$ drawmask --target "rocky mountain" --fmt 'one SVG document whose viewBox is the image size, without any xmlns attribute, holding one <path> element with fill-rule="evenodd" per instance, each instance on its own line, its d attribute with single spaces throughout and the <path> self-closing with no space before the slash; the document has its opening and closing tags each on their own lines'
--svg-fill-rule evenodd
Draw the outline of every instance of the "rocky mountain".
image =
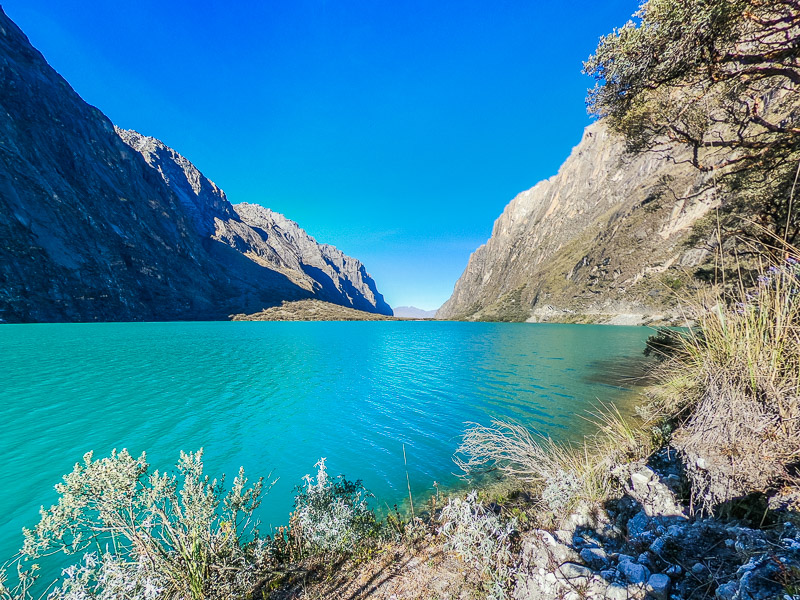
<svg viewBox="0 0 800 600">
<path fill-rule="evenodd" d="M 557 174 L 513 198 L 495 223 L 490 240 L 473 253 L 449 300 L 438 311 L 437 318 L 474 320 L 596 322 L 628 324 L 669 321 L 682 318 L 676 309 L 675 291 L 691 283 L 694 271 L 708 257 L 707 247 L 687 244 L 692 226 L 700 219 L 710 217 L 718 203 L 712 179 L 682 162 L 686 157 L 678 150 L 670 159 L 659 153 L 626 154 L 624 140 L 609 132 L 603 121 L 590 125 Z"/>
<path fill-rule="evenodd" d="M 0 9 L 0 311 L 0 322 L 222 319 L 233 313 L 253 313 L 286 300 L 318 298 L 375 312 L 391 313 L 361 264 L 328 247 L 320 245 L 317 258 L 295 224 L 284 232 L 286 239 L 302 239 L 296 261 L 284 253 L 281 266 L 253 258 L 268 248 L 290 248 L 284 242 L 268 244 L 269 232 L 247 224 L 222 193 L 182 156 L 149 138 L 119 132 L 99 110 L 85 103 L 63 78 L 56 73 L 15 24 Z"/>
<path fill-rule="evenodd" d="M 434 318 L 437 312 L 436 310 L 425 310 L 412 306 L 402 306 L 393 308 L 394 316 L 402 318 L 419 319 L 423 319 Z"/>
<path fill-rule="evenodd" d="M 280 272 L 295 284 L 322 300 L 363 311 L 392 315 L 391 309 L 378 292 L 374 281 L 360 261 L 346 255 L 332 245 L 320 244 L 296 223 L 282 215 L 260 205 L 245 203 L 231 205 L 224 192 L 208 179 L 187 159 L 155 138 L 144 136 L 134 131 L 116 128 L 117 133 L 125 143 L 141 154 L 147 163 L 160 174 L 165 183 L 173 190 L 198 231 L 203 235 L 225 244 L 264 268 Z"/>
</svg>

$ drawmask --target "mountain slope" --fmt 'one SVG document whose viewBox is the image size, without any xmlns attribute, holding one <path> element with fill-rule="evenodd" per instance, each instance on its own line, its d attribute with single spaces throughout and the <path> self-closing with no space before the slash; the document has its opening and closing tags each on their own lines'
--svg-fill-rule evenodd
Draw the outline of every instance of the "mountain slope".
<svg viewBox="0 0 800 600">
<path fill-rule="evenodd" d="M 154 167 L 120 138 L 111 122 L 99 110 L 86 104 L 60 75 L 55 72 L 14 23 L 0 9 L 0 285 L 0 320 L 8 322 L 202 319 L 224 319 L 231 313 L 257 311 L 285 300 L 319 297 L 326 282 L 309 283 L 306 273 L 294 274 L 258 263 L 216 237 L 216 221 L 238 222 L 239 216 L 220 191 L 188 164 L 177 164 L 193 194 L 187 194 L 179 173 L 167 159 Z M 342 294 L 336 302 L 351 305 L 357 300 Z M 372 291 L 376 311 L 379 295 Z"/>
<path fill-rule="evenodd" d="M 609 133 L 604 123 L 598 122 L 590 125 L 557 175 L 516 196 L 495 222 L 491 238 L 473 253 L 449 300 L 438 311 L 437 318 L 478 320 L 535 321 L 539 320 L 637 323 L 678 318 L 671 292 L 690 281 L 689 273 L 706 257 L 706 251 L 685 246 L 692 225 L 718 205 L 710 179 L 682 162 L 685 157 L 678 153 L 670 161 L 655 153 L 626 155 L 623 140 Z"/>
<path fill-rule="evenodd" d="M 201 234 L 223 243 L 265 268 L 280 272 L 295 284 L 320 299 L 351 308 L 388 315 L 393 314 L 361 262 L 346 255 L 332 245 L 320 244 L 297 224 L 280 214 L 259 205 L 244 203 L 231 206 L 224 192 L 208 179 L 187 159 L 155 138 L 144 136 L 134 131 L 117 128 L 117 132 L 123 141 L 141 154 L 147 163 L 158 172 L 173 191 Z"/>
<path fill-rule="evenodd" d="M 437 312 L 436 310 L 425 310 L 412 306 L 394 307 L 394 316 L 403 318 L 422 319 L 434 318 Z"/>
</svg>

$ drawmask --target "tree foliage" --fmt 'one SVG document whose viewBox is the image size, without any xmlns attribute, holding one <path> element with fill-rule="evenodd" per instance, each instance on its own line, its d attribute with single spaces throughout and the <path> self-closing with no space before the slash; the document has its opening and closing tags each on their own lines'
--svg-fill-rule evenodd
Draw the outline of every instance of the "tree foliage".
<svg viewBox="0 0 800 600">
<path fill-rule="evenodd" d="M 758 227 L 794 243 L 800 238 L 800 219 L 793 193 L 800 155 L 800 0 L 646 0 L 628 24 L 601 39 L 595 54 L 584 64 L 584 70 L 598 81 L 587 100 L 591 114 L 607 118 L 612 128 L 625 135 L 630 151 L 656 150 L 676 160 L 676 148 L 691 148 L 689 161 L 697 169 L 711 173 L 711 185 L 725 184 L 728 192 L 722 207 L 723 216 L 749 216 Z M 734 218 L 727 219 L 729 230 L 742 229 L 733 226 Z"/>
</svg>

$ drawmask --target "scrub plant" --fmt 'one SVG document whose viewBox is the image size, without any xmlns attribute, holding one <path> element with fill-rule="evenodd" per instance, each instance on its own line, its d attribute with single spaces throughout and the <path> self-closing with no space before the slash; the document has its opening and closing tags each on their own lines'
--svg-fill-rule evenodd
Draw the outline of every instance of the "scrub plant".
<svg viewBox="0 0 800 600">
<path fill-rule="evenodd" d="M 265 543 L 259 536 L 252 512 L 258 507 L 264 488 L 262 478 L 250 486 L 241 468 L 228 493 L 224 491 L 224 480 L 212 480 L 203 473 L 202 450 L 194 453 L 181 453 L 176 474 L 151 472 L 144 453 L 136 459 L 124 449 L 96 461 L 90 451 L 56 487 L 59 497 L 57 504 L 41 512 L 41 520 L 34 528 L 24 530 L 24 544 L 17 559 L 18 583 L 13 590 L 0 584 L 0 598 L 19 600 L 33 598 L 33 584 L 39 573 L 38 560 L 61 551 L 70 554 L 85 553 L 81 561 L 65 570 L 48 599 L 98 599 L 125 598 L 204 599 L 229 598 L 251 591 L 269 556 Z"/>
<path fill-rule="evenodd" d="M 756 492 L 765 492 L 793 478 L 794 467 L 800 459 L 800 262 L 796 249 L 788 247 L 780 261 L 767 263 L 756 270 L 755 285 L 747 285 L 752 277 L 743 275 L 723 289 L 711 292 L 696 302 L 697 327 L 678 339 L 679 345 L 665 366 L 666 383 L 676 380 L 683 382 L 681 397 L 673 400 L 689 413 L 676 436 L 676 446 L 683 452 L 693 487 L 693 499 L 703 510 L 710 510 L 721 503 Z"/>
<path fill-rule="evenodd" d="M 512 519 L 504 523 L 495 513 L 487 509 L 477 500 L 477 491 L 473 491 L 464 498 L 456 497 L 449 500 L 442 509 L 440 520 L 442 524 L 438 532 L 446 538 L 445 548 L 454 552 L 466 563 L 477 570 L 481 575 L 488 600 L 504 600 L 509 597 L 515 574 L 512 542 L 517 529 L 516 519 Z"/>
<path fill-rule="evenodd" d="M 497 469 L 506 476 L 517 480 L 538 491 L 543 507 L 555 513 L 564 514 L 565 510 L 573 509 L 582 501 L 596 503 L 605 500 L 610 493 L 612 485 L 605 453 L 598 453 L 595 447 L 596 441 L 587 438 L 583 444 L 571 445 L 557 443 L 548 437 L 537 435 L 522 425 L 494 420 L 490 427 L 472 423 L 463 436 L 454 460 L 466 474 L 476 474 Z"/>
<path fill-rule="evenodd" d="M 297 495 L 295 499 L 295 509 L 290 522 L 291 535 L 307 553 L 353 553 L 361 549 L 364 541 L 379 534 L 380 526 L 373 511 L 368 504 L 368 500 L 374 496 L 365 489 L 360 479 L 352 483 L 342 475 L 332 478 L 328 475 L 325 457 L 316 462 L 317 476 L 306 475 L 303 484 L 297 488 Z"/>
</svg>

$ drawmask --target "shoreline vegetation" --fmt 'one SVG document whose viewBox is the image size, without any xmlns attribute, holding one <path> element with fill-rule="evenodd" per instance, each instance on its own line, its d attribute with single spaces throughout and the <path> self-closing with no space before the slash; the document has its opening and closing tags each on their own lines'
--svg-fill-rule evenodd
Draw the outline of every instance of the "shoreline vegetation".
<svg viewBox="0 0 800 600">
<path fill-rule="evenodd" d="M 800 78 L 800 8 L 795 0 L 645 0 L 632 22 L 604 37 L 584 68 L 599 81 L 589 98 L 590 110 L 624 138 L 632 151 L 670 153 L 674 146 L 692 149 L 691 165 L 706 174 L 720 202 L 709 231 L 696 230 L 698 240 L 716 260 L 708 269 L 708 286 L 680 303 L 695 324 L 687 330 L 660 329 L 645 350 L 660 357 L 653 384 L 631 417 L 602 402 L 588 418 L 595 429 L 579 443 L 560 444 L 511 422 L 468 425 L 454 460 L 475 481 L 497 480 L 467 493 L 414 498 L 409 490 L 408 511 L 393 510 L 379 519 L 372 496 L 360 482 L 329 474 L 324 458 L 296 489 L 295 505 L 287 526 L 261 533 L 252 517 L 270 482 L 248 480 L 242 471 L 228 484 L 203 473 L 202 451 L 180 455 L 175 472 L 153 471 L 145 459 L 122 451 L 97 460 L 89 453 L 57 487 L 59 499 L 24 536 L 22 548 L 0 575 L 0 600 L 157 599 L 351 599 L 630 600 L 800 600 L 800 250 L 800 219 L 795 192 L 800 174 L 800 112 L 796 96 Z M 48 554 L 72 554 L 76 562 L 55 578 L 40 566 Z M 294 307 L 283 305 L 262 318 L 295 315 Z"/>
<path fill-rule="evenodd" d="M 599 404 L 591 416 L 595 431 L 580 443 L 560 444 L 513 423 L 470 424 L 454 460 L 474 482 L 494 475 L 494 482 L 464 493 L 410 499 L 407 511 L 395 508 L 379 519 L 371 496 L 359 481 L 329 475 L 324 458 L 296 489 L 295 507 L 287 526 L 261 534 L 251 516 L 270 484 L 261 479 L 251 483 L 241 470 L 229 486 L 203 473 L 202 452 L 182 454 L 174 474 L 151 470 L 144 455 L 136 458 L 123 451 L 97 460 L 89 453 L 57 488 L 60 499 L 25 536 L 21 553 L 8 565 L 0 598 L 14 600 L 33 598 L 493 598 L 731 599 L 800 598 L 800 490 L 796 472 L 800 448 L 800 254 L 791 248 L 782 260 L 743 275 L 736 285 L 720 286 L 693 302 L 698 326 L 687 331 L 661 330 L 648 341 L 647 351 L 660 355 L 656 384 L 646 389 L 634 415 L 624 417 L 616 407 Z M 49 553 L 73 553 L 77 562 L 42 593 L 38 563 Z"/>
</svg>

